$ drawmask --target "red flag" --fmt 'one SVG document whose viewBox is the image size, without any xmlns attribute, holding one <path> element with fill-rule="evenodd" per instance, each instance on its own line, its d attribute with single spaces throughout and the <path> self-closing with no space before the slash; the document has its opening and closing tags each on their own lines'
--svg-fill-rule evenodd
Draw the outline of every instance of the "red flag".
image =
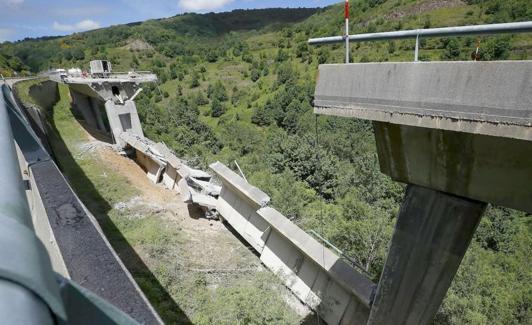
<svg viewBox="0 0 532 325">
<path fill-rule="evenodd" d="M 349 19 L 349 0 L 346 0 L 345 5 L 345 19 Z"/>
</svg>

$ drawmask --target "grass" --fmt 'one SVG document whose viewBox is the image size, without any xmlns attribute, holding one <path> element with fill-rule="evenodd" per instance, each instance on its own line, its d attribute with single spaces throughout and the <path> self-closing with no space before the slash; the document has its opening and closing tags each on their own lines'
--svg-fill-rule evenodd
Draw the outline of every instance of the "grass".
<svg viewBox="0 0 532 325">
<path fill-rule="evenodd" d="M 38 105 L 33 98 L 29 95 L 29 91 L 31 87 L 42 82 L 45 79 L 41 78 L 38 78 L 40 79 L 34 79 L 23 81 L 16 83 L 17 96 L 18 96 L 21 102 L 25 105 L 30 106 L 34 106 L 38 107 Z"/>
</svg>

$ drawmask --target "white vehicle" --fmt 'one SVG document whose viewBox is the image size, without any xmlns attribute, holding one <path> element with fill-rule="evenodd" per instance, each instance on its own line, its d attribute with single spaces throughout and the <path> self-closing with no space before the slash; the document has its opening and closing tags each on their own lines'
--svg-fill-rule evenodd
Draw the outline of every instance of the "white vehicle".
<svg viewBox="0 0 532 325">
<path fill-rule="evenodd" d="M 95 77 L 99 77 L 104 78 L 108 77 L 111 73 L 112 71 L 112 67 L 110 62 L 105 60 L 92 60 L 94 61 L 90 61 L 90 71 L 92 76 Z"/>
</svg>

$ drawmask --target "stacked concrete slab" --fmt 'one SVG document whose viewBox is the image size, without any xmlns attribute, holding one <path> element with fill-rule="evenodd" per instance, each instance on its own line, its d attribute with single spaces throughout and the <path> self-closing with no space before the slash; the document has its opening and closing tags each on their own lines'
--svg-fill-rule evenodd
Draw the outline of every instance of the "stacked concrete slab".
<svg viewBox="0 0 532 325">
<path fill-rule="evenodd" d="M 370 299 L 375 286 L 368 278 L 355 270 L 334 253 L 305 232 L 287 218 L 273 208 L 267 206 L 271 200 L 265 193 L 250 184 L 223 164 L 216 162 L 210 166 L 222 183 L 222 190 L 217 202 L 217 210 L 221 215 L 260 255 L 261 262 L 281 278 L 285 285 L 303 302 L 316 311 L 329 325 L 342 324 L 365 324 L 369 315 Z"/>
<path fill-rule="evenodd" d="M 195 203 L 209 210 L 214 210 L 216 207 L 216 200 L 222 188 L 210 182 L 211 177 L 208 173 L 189 167 L 180 159 L 176 157 L 164 143 L 156 143 L 147 138 L 143 137 L 127 132 L 122 132 L 119 137 L 127 147 L 134 149 L 136 162 L 145 170 L 149 179 L 156 184 L 161 183 L 168 189 L 179 192 L 186 203 Z"/>
</svg>

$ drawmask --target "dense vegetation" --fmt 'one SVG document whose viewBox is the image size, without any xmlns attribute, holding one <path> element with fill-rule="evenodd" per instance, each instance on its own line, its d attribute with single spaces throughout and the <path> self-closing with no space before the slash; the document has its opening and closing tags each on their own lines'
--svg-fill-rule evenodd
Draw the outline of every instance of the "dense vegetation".
<svg viewBox="0 0 532 325">
<path fill-rule="evenodd" d="M 217 159 L 231 166 L 236 159 L 251 182 L 270 194 L 276 207 L 303 228 L 320 233 L 358 262 L 377 282 L 383 263 L 404 189 L 379 172 L 371 125 L 364 121 L 315 116 L 311 110 L 317 64 L 342 62 L 342 46 L 308 47 L 306 41 L 309 37 L 341 34 L 341 5 L 323 9 L 261 10 L 202 15 L 188 14 L 166 19 L 109 28 L 67 37 L 5 44 L 0 47 L 0 55 L 12 61 L 3 67 L 34 72 L 58 66 L 84 65 L 92 58 L 109 58 L 117 69 L 150 69 L 156 71 L 161 83 L 147 88 L 138 99 L 138 107 L 146 135 L 156 141 L 163 141 L 193 164 L 203 168 Z M 471 246 L 436 318 L 435 324 L 531 324 L 532 277 L 528 250 L 532 247 L 530 214 L 491 206 L 483 219 Z M 359 0 L 352 3 L 354 17 L 351 28 L 353 33 L 528 20 L 532 20 L 532 8 L 528 0 L 413 1 L 409 0 Z M 480 38 L 481 59 L 528 59 L 532 53 L 532 37 L 525 35 Z M 423 39 L 421 54 L 423 60 L 469 60 L 477 45 L 477 37 Z M 412 60 L 414 42 L 404 41 L 353 44 L 352 57 L 353 62 Z M 140 40 L 148 45 L 145 50 L 129 50 L 124 47 L 133 40 Z"/>
</svg>

